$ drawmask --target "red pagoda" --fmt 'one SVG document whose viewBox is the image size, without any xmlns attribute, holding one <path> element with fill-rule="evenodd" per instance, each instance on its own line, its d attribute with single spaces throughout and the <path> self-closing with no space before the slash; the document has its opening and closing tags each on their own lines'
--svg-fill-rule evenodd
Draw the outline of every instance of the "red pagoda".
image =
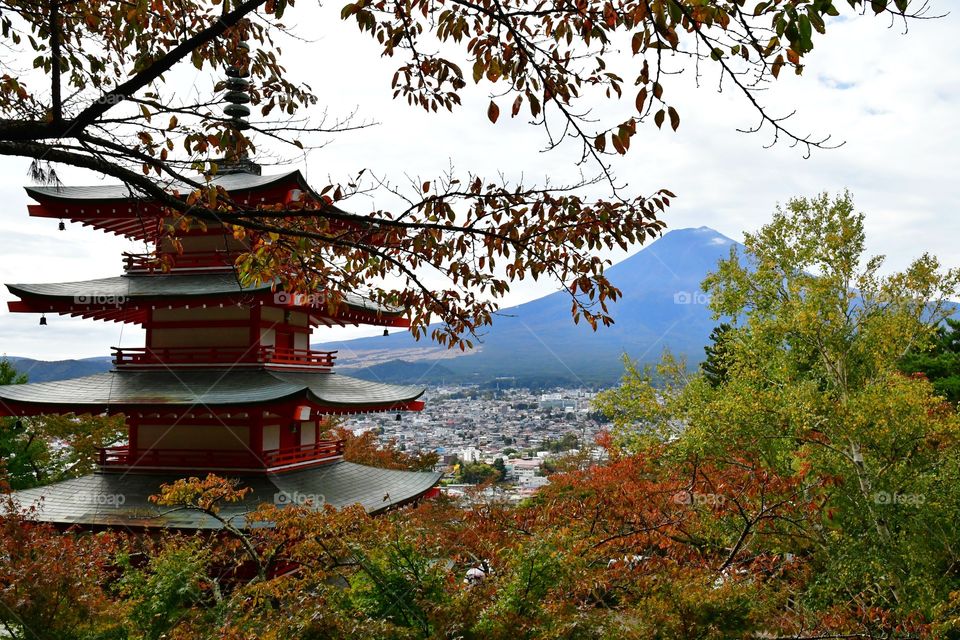
<svg viewBox="0 0 960 640">
<path fill-rule="evenodd" d="M 363 381 L 333 372 L 337 353 L 310 349 L 312 328 L 361 323 L 394 327 L 407 326 L 400 309 L 382 307 L 358 296 L 348 298 L 337 314 L 313 302 L 316 297 L 286 293 L 274 282 L 252 287 L 239 284 L 234 262 L 248 248 L 221 224 L 190 228 L 181 236 L 178 250 L 162 232 L 170 211 L 119 186 L 27 188 L 36 203 L 28 207 L 31 216 L 68 220 L 147 242 L 153 250 L 143 255 L 124 254 L 124 274 L 92 281 L 6 285 L 20 299 L 9 303 L 10 312 L 65 315 L 142 325 L 146 334 L 144 348 L 114 348 L 112 371 L 76 379 L 0 387 L 0 416 L 31 416 L 41 414 L 122 414 L 127 418 L 128 443 L 100 451 L 99 470 L 92 475 L 14 494 L 22 506 L 37 505 L 38 519 L 63 525 L 205 528 L 217 525 L 203 514 L 183 511 L 164 514 L 147 500 L 164 483 L 209 472 L 239 478 L 253 490 L 245 502 L 228 506 L 223 514 L 239 516 L 259 502 L 331 504 L 335 506 L 360 503 L 371 513 L 417 500 L 437 485 L 439 474 L 378 469 L 343 461 L 343 442 L 324 439 L 326 417 L 346 414 L 421 410 L 423 389 Z M 256 165 L 245 161 L 220 174 L 213 183 L 226 190 L 234 202 L 256 206 L 315 196 L 298 171 L 262 177 Z"/>
</svg>

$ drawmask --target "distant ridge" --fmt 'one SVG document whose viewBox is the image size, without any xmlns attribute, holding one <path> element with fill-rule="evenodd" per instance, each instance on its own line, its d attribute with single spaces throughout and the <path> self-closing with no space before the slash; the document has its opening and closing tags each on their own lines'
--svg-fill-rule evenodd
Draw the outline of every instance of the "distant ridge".
<svg viewBox="0 0 960 640">
<path fill-rule="evenodd" d="M 46 382 L 84 376 L 107 371 L 112 367 L 112 357 L 101 357 L 82 359 L 75 359 L 56 361 L 46 361 L 20 357 L 8 357 L 8 359 L 19 372 L 27 375 L 29 382 Z"/>
</svg>

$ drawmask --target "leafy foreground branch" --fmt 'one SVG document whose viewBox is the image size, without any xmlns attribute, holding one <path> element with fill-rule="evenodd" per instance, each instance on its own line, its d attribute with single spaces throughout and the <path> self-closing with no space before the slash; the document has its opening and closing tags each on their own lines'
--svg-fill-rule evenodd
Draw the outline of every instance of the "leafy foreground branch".
<svg viewBox="0 0 960 640">
<path fill-rule="evenodd" d="M 193 223 L 229 225 L 251 248 L 240 266 L 245 281 L 281 281 L 290 290 L 326 292 L 329 305 L 336 308 L 345 294 L 363 291 L 378 302 L 409 308 L 413 331 L 419 338 L 438 320 L 433 338 L 465 349 L 474 335 L 488 324 L 511 286 L 527 278 L 544 278 L 571 294 L 572 317 L 596 327 L 612 322 L 607 306 L 620 293 L 604 276 L 600 250 L 639 244 L 663 229 L 659 216 L 675 195 L 646 185 L 631 194 L 614 172 L 613 158 L 626 154 L 644 126 L 680 128 L 682 106 L 672 90 L 681 71 L 740 94 L 752 126 L 805 151 L 834 146 L 829 137 L 793 130 L 787 113 L 770 113 L 761 94 L 788 69 L 801 74 L 805 60 L 839 15 L 869 13 L 908 25 L 912 19 L 930 17 L 927 2 L 900 0 L 802 1 L 636 0 L 614 3 L 607 0 L 415 0 L 404 3 L 369 0 L 343 3 L 340 23 L 291 26 L 300 14 L 293 0 L 157 0 L 133 2 L 86 0 L 0 0 L 0 155 L 28 159 L 34 178 L 57 184 L 57 165 L 87 169 L 122 182 L 135 194 L 154 201 L 174 217 L 167 230 L 172 236 Z M 400 189 L 388 176 L 362 182 L 360 176 L 341 185 L 316 186 L 321 193 L 296 206 L 262 207 L 232 200 L 211 182 L 225 167 L 256 153 L 255 140 L 279 144 L 280 156 L 327 144 L 330 136 L 372 125 L 345 117 L 310 116 L 322 93 L 284 69 L 279 38 L 315 39 L 314 30 L 340 27 L 375 40 L 387 65 L 394 65 L 393 96 L 429 112 L 457 109 L 471 81 L 491 96 L 485 113 L 495 123 L 522 116 L 543 130 L 548 150 L 571 141 L 585 178 L 573 185 L 527 184 L 467 171 L 417 179 Z M 394 203 L 398 195 L 407 203 L 387 208 L 382 200 L 351 215 L 339 208 L 350 194 L 375 190 Z M 220 79 L 210 91 L 183 91 L 182 73 Z M 310 84 L 330 86 L 324 70 L 350 59 L 311 67 Z M 218 94 L 228 89 L 233 116 L 221 115 Z"/>
</svg>

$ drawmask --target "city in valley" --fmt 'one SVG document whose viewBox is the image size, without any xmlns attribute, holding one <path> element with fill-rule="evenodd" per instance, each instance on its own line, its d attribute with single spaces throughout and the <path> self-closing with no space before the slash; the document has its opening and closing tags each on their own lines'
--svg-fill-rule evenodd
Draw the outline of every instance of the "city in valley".
<svg viewBox="0 0 960 640">
<path fill-rule="evenodd" d="M 501 499 L 518 500 L 530 495 L 549 482 L 549 473 L 560 468 L 567 469 L 604 456 L 605 452 L 595 444 L 596 434 L 611 427 L 592 405 L 596 392 L 573 388 L 558 388 L 543 392 L 524 388 L 492 389 L 475 386 L 439 386 L 429 388 L 425 395 L 426 407 L 422 412 L 414 414 L 377 413 L 348 418 L 343 425 L 357 433 L 375 429 L 381 446 L 394 446 L 407 453 L 437 451 L 439 458 L 436 470 L 444 473 L 443 488 L 448 494 L 455 495 L 465 492 L 475 485 L 493 481 L 495 487 L 488 490 L 488 495 L 495 493 Z M 497 469 L 499 475 L 483 474 L 486 468 Z"/>
</svg>

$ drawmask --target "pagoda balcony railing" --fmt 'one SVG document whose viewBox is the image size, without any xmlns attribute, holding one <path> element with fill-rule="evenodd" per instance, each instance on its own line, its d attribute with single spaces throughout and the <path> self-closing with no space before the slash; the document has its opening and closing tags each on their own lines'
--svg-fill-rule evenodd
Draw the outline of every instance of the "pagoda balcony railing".
<svg viewBox="0 0 960 640">
<path fill-rule="evenodd" d="M 99 467 L 169 467 L 199 469 L 228 468 L 256 468 L 262 466 L 262 462 L 253 454 L 247 451 L 235 450 L 169 449 L 156 449 L 132 450 L 127 447 L 112 447 L 99 449 Z"/>
<path fill-rule="evenodd" d="M 228 271 L 233 269 L 236 253 L 221 251 L 201 251 L 203 252 L 167 253 L 160 254 L 150 253 L 137 254 L 133 253 L 123 253 L 124 268 L 127 273 L 147 273 L 170 272 L 195 272 Z"/>
<path fill-rule="evenodd" d="M 263 452 L 263 462 L 267 468 L 282 467 L 313 460 L 325 460 L 338 458 L 343 456 L 344 440 L 329 440 L 291 448 L 267 450 Z"/>
<path fill-rule="evenodd" d="M 328 369 L 332 368 L 337 356 L 337 351 L 320 351 L 308 349 L 281 348 L 270 346 L 258 347 L 185 347 L 151 348 L 145 347 L 123 348 L 116 347 L 112 349 L 114 366 L 128 368 L 174 365 L 197 367 L 230 366 L 272 366 L 280 368 L 293 368 Z"/>
<path fill-rule="evenodd" d="M 198 470 L 213 469 L 231 469 L 264 470 L 332 461 L 342 457 L 344 448 L 343 440 L 333 440 L 287 448 L 267 450 L 259 454 L 244 450 L 183 449 L 160 448 L 137 450 L 125 446 L 99 449 L 99 467 L 104 468 L 170 468 Z"/>
</svg>

